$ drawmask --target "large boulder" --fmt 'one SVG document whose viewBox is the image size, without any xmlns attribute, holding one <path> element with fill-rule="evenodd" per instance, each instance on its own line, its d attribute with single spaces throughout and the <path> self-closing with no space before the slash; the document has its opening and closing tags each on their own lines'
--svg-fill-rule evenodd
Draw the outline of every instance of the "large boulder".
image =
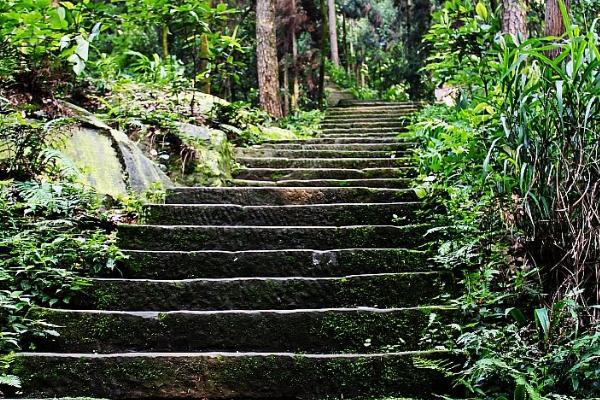
<svg viewBox="0 0 600 400">
<path fill-rule="evenodd" d="M 86 110 L 66 102 L 62 102 L 62 106 L 78 121 L 77 125 L 69 131 L 62 145 L 64 153 L 71 158 L 84 174 L 86 182 L 100 192 L 114 196 L 125 195 L 130 191 L 141 193 L 159 184 L 165 187 L 172 187 L 173 184 L 166 174 L 154 162 L 147 158 L 134 142 L 129 139 L 123 132 L 113 129 Z"/>
</svg>

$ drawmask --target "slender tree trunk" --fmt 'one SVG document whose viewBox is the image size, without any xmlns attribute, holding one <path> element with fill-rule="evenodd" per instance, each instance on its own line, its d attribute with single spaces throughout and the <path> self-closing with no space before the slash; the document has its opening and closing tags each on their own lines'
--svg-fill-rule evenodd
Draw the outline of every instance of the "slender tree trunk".
<svg viewBox="0 0 600 400">
<path fill-rule="evenodd" d="M 335 0 L 328 0 L 328 5 L 329 17 L 328 15 L 329 23 L 330 47 L 331 62 L 336 66 L 340 65 L 339 51 L 338 47 L 337 26 L 337 16 L 336 11 Z"/>
<path fill-rule="evenodd" d="M 566 30 L 561 12 L 559 6 L 558 0 L 546 0 L 545 25 L 544 32 L 546 36 L 560 37 L 564 34 Z M 560 49 L 549 50 L 547 54 L 550 58 L 556 58 L 560 53 Z M 570 0 L 564 0 L 565 6 L 568 12 L 570 9 Z"/>
<path fill-rule="evenodd" d="M 170 55 L 169 51 L 168 38 L 169 29 L 167 24 L 163 24 L 161 28 L 161 39 L 163 58 L 166 62 L 169 59 Z"/>
<path fill-rule="evenodd" d="M 527 29 L 527 6 L 524 0 L 503 0 L 503 5 L 502 28 L 503 32 L 511 35 L 515 38 L 521 38 L 525 40 L 528 34 Z"/>
<path fill-rule="evenodd" d="M 321 43 L 319 80 L 318 89 L 318 103 L 320 108 L 324 108 L 325 104 L 325 74 L 326 72 L 325 63 L 327 51 L 328 31 L 328 13 L 327 13 L 325 0 L 320 0 L 321 22 Z"/>
<path fill-rule="evenodd" d="M 345 14 L 342 14 L 343 32 L 343 37 L 342 37 L 344 56 L 345 66 L 348 73 L 350 70 L 350 57 L 348 45 L 348 40 L 347 23 Z"/>
<path fill-rule="evenodd" d="M 282 116 L 282 110 L 279 92 L 279 70 L 277 58 L 275 18 L 275 0 L 258 0 L 256 8 L 257 62 L 257 67 L 261 107 L 273 116 L 278 118 Z"/>
<path fill-rule="evenodd" d="M 299 74 L 297 63 L 298 57 L 298 46 L 296 32 L 296 24 L 294 23 L 292 27 L 291 36 L 291 43 L 292 53 L 291 64 L 292 84 L 291 107 L 292 110 L 295 111 L 299 108 L 298 104 L 300 95 Z M 292 8 L 294 11 L 294 15 L 297 13 L 296 0 L 291 0 L 292 4 Z"/>
<path fill-rule="evenodd" d="M 199 82 L 200 84 L 200 90 L 204 93 L 211 94 L 211 86 L 210 77 L 208 72 L 209 54 L 209 43 L 207 34 L 202 34 L 200 38 L 199 65 L 199 70 L 202 76 Z"/>
<path fill-rule="evenodd" d="M 298 110 L 298 105 L 300 93 L 299 76 L 298 66 L 297 62 L 298 58 L 298 47 L 296 34 L 294 29 L 292 33 L 292 62 L 291 66 L 292 78 L 292 89 L 291 106 L 293 110 Z"/>
<path fill-rule="evenodd" d="M 282 111 L 284 116 L 289 115 L 290 111 L 290 96 L 289 73 L 289 67 L 290 63 L 289 59 L 289 55 L 285 57 L 285 61 L 283 67 L 283 106 Z"/>
</svg>

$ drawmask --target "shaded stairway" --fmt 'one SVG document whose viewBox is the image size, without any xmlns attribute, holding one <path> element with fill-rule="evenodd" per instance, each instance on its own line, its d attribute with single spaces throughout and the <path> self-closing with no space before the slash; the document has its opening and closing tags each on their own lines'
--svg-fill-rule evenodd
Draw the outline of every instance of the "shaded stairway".
<svg viewBox="0 0 600 400">
<path fill-rule="evenodd" d="M 94 279 L 92 290 L 71 310 L 37 310 L 51 322 L 65 327 L 60 337 L 39 344 L 38 352 L 21 354 L 15 362 L 27 396 L 92 396 L 112 398 L 308 398 L 398 395 L 424 398 L 449 391 L 449 383 L 438 366 L 448 355 L 420 343 L 434 313 L 442 322 L 454 314 L 444 301 L 451 288 L 451 276 L 431 269 L 421 248 L 428 225 L 420 223 L 417 212 L 421 206 L 407 186 L 412 170 L 407 156 L 411 143 L 397 137 L 404 124 L 403 117 L 415 110 L 415 105 L 349 101 L 329 112 L 320 137 L 303 141 L 271 142 L 239 152 L 241 165 L 232 188 L 181 188 L 169 191 L 166 205 L 148 205 L 145 225 L 121 226 L 119 237 L 137 271 L 121 279 Z"/>
</svg>

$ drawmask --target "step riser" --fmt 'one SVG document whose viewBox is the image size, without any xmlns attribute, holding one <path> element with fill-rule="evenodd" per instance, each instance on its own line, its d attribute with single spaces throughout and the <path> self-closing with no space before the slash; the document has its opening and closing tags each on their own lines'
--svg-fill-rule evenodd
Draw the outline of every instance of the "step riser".
<svg viewBox="0 0 600 400">
<path fill-rule="evenodd" d="M 387 137 L 394 137 L 399 134 L 405 131 L 405 128 L 389 128 L 385 127 L 377 128 L 349 128 L 337 127 L 339 128 L 321 129 L 322 134 L 335 134 L 340 135 L 344 134 L 348 137 L 359 137 L 363 138 L 368 137 L 378 138 Z"/>
<path fill-rule="evenodd" d="M 379 144 L 337 144 L 333 143 L 317 144 L 289 143 L 283 144 L 267 144 L 262 146 L 260 149 L 277 151 L 282 150 L 286 151 L 289 150 L 316 150 L 320 151 L 324 150 L 331 151 L 335 151 L 339 150 L 346 151 L 410 151 L 415 147 L 414 144 L 395 143 Z"/>
<path fill-rule="evenodd" d="M 340 117 L 352 117 L 356 119 L 363 117 L 374 117 L 378 116 L 380 118 L 407 118 L 414 114 L 419 110 L 415 109 L 371 109 L 367 110 L 347 109 L 341 109 L 332 112 L 328 115 L 333 118 Z"/>
<path fill-rule="evenodd" d="M 411 153 L 408 151 L 346 151 L 340 150 L 336 151 L 324 150 L 285 150 L 263 149 L 246 149 L 238 152 L 238 154 L 241 158 L 246 157 L 254 158 L 261 157 L 303 158 L 409 158 Z"/>
<path fill-rule="evenodd" d="M 363 106 L 392 106 L 403 107 L 407 106 L 418 107 L 424 104 L 423 102 L 405 101 L 395 101 L 373 100 L 344 99 L 341 99 L 336 108 L 352 107 Z"/>
<path fill-rule="evenodd" d="M 193 280 L 189 281 L 174 281 L 94 280 L 92 286 L 73 300 L 73 307 L 84 310 L 91 309 L 133 311 L 171 311 L 184 310 L 195 311 L 218 310 L 278 310 L 330 308 L 365 307 L 392 308 L 397 307 L 413 307 L 422 304 L 441 304 L 432 299 L 450 291 L 450 275 L 438 273 L 408 273 L 393 275 L 362 275 L 354 277 L 329 279 L 325 278 L 313 279 L 288 278 L 272 279 Z"/>
<path fill-rule="evenodd" d="M 412 181 L 411 179 L 359 179 L 351 180 L 347 179 L 341 180 L 299 180 L 277 181 L 267 181 L 245 180 L 235 179 L 231 182 L 238 187 L 341 187 L 339 188 L 348 187 L 379 188 L 398 189 L 405 189 L 409 188 Z"/>
<path fill-rule="evenodd" d="M 348 250 L 320 251 L 304 250 L 256 251 L 231 252 L 219 251 L 179 252 L 160 252 L 126 251 L 128 258 L 121 267 L 127 278 L 154 279 L 232 278 L 239 277 L 257 277 L 261 276 L 278 277 L 300 276 L 311 277 L 320 277 L 386 273 L 419 272 L 430 271 L 432 267 L 428 262 L 428 256 L 426 252 L 404 249 L 350 249 Z"/>
<path fill-rule="evenodd" d="M 320 250 L 347 248 L 391 248 L 417 246 L 423 243 L 423 237 L 428 229 L 427 225 L 387 226 L 317 227 L 224 227 L 123 225 L 119 227 L 119 242 L 122 248 L 134 250 L 174 250 L 181 251 L 204 250 L 243 250 L 262 249 L 269 250 L 306 248 Z"/>
<path fill-rule="evenodd" d="M 406 123 L 402 122 L 377 122 L 369 123 L 361 122 L 363 123 L 355 122 L 357 123 L 338 121 L 332 121 L 328 122 L 323 122 L 320 127 L 324 131 L 331 129 L 347 129 L 351 130 L 370 129 L 376 129 L 385 128 L 395 130 L 401 130 L 406 128 Z"/>
<path fill-rule="evenodd" d="M 148 313 L 144 314 L 76 312 L 59 312 L 39 309 L 35 314 L 47 322 L 59 326 L 60 337 L 35 343 L 37 351 L 89 353 L 112 353 L 136 351 L 171 352 L 207 352 L 216 351 L 343 353 L 354 352 L 377 353 L 390 351 L 388 346 L 393 346 L 394 351 L 412 351 L 420 349 L 420 341 L 425 335 L 431 318 L 436 318 L 443 323 L 447 322 L 451 310 L 440 308 L 413 308 L 394 311 L 336 311 L 244 312 L 202 312 Z"/>
<path fill-rule="evenodd" d="M 390 131 L 390 133 L 349 133 L 345 130 L 342 131 L 345 133 L 324 133 L 318 136 L 321 138 L 343 138 L 347 137 L 360 138 L 374 137 L 383 138 L 391 138 L 393 139 L 398 137 L 400 131 Z"/>
<path fill-rule="evenodd" d="M 363 188 L 291 188 L 287 189 L 267 188 L 180 188 L 167 191 L 166 204 L 227 204 L 250 205 L 295 205 L 349 203 L 355 202 L 374 203 L 384 203 L 408 201 L 416 201 L 417 197 L 413 190 L 396 190 L 380 189 L 376 190 Z"/>
<path fill-rule="evenodd" d="M 418 354 L 409 353 L 405 355 L 374 357 L 334 357 L 312 358 L 300 356 L 231 356 L 227 357 L 211 356 L 170 356 L 150 357 L 116 356 L 96 359 L 58 357 L 50 355 L 33 357 L 19 356 L 15 362 L 16 370 L 29 372 L 23 378 L 23 391 L 30 397 L 44 398 L 89 396 L 114 399 L 151 398 L 195 398 L 199 399 L 250 398 L 317 398 L 329 395 L 347 397 L 397 395 L 429 398 L 433 392 L 448 393 L 451 388 L 450 383 L 438 370 L 425 366 L 424 359 L 434 360 L 448 356 L 444 353 Z"/>
<path fill-rule="evenodd" d="M 335 169 L 344 168 L 358 169 L 373 168 L 381 168 L 402 167 L 412 164 L 411 158 L 389 158 L 391 157 L 376 159 L 344 159 L 340 158 L 336 159 L 309 159 L 263 158 L 242 158 L 237 158 L 237 162 L 249 168 L 331 168 Z"/>
<path fill-rule="evenodd" d="M 365 118 L 361 115 L 357 115 L 350 119 L 342 119 L 346 116 L 337 116 L 327 115 L 321 122 L 322 125 L 327 124 L 339 123 L 348 125 L 359 126 L 372 126 L 393 124 L 400 125 L 404 124 L 410 120 L 409 116 L 401 115 L 403 116 L 383 116 L 379 115 L 378 118 Z"/>
<path fill-rule="evenodd" d="M 298 226 L 312 226 L 319 225 L 326 226 L 359 225 L 371 224 L 382 225 L 395 223 L 402 224 L 418 221 L 417 213 L 423 205 L 419 203 L 411 204 L 391 204 L 387 205 L 367 204 L 320 206 L 281 207 L 198 206 L 164 206 L 158 205 L 145 207 L 143 221 L 147 224 L 178 225 L 204 225 L 279 226 L 283 225 Z M 401 220 L 394 222 L 394 216 L 401 216 Z"/>
<path fill-rule="evenodd" d="M 395 139 L 383 137 L 358 137 L 356 138 L 350 137 L 344 138 L 319 138 L 303 140 L 292 140 L 270 141 L 263 142 L 263 144 L 303 144 L 307 145 L 316 144 L 389 144 L 404 144 L 406 147 L 414 144 L 409 144 L 403 139 Z"/>
<path fill-rule="evenodd" d="M 411 177 L 416 175 L 416 169 L 409 167 L 402 168 L 378 168 L 356 169 L 289 169 L 266 168 L 242 169 L 236 170 L 233 174 L 235 179 L 263 181 L 311 180 L 324 179 L 336 179 L 340 180 L 349 179 L 369 179 L 386 178 L 390 179 Z"/>
</svg>

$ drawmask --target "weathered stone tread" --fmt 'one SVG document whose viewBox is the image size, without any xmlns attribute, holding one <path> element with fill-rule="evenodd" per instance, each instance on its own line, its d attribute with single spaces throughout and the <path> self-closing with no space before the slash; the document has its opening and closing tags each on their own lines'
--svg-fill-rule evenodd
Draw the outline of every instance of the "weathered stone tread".
<svg viewBox="0 0 600 400">
<path fill-rule="evenodd" d="M 266 278 L 262 277 L 172 280 L 130 279 L 115 278 L 111 279 L 93 279 L 90 287 L 72 301 L 72 308 L 135 311 L 214 310 L 257 309 L 340 308 L 366 306 L 386 308 L 411 307 L 421 304 L 444 304 L 444 299 L 440 296 L 451 291 L 453 279 L 449 273 L 437 272 L 399 273 L 352 275 L 340 277 L 298 277 Z"/>
<path fill-rule="evenodd" d="M 322 250 L 357 247 L 378 248 L 418 247 L 428 241 L 423 237 L 431 227 L 427 224 L 413 224 L 400 226 L 388 225 L 324 226 L 201 226 L 165 225 L 119 225 L 119 243 L 124 249 L 144 250 L 244 250 L 261 249 L 265 250 L 310 248 L 311 249 Z"/>
<path fill-rule="evenodd" d="M 196 205 L 190 204 L 168 205 L 149 205 L 144 207 L 144 214 L 143 223 L 148 224 L 191 225 L 257 225 L 261 226 L 272 225 L 318 225 L 337 226 L 344 225 L 387 224 L 394 223 L 399 225 L 418 221 L 417 211 L 422 207 L 422 202 L 403 202 L 401 203 L 364 203 L 312 205 L 254 206 L 230 205 Z"/>
<path fill-rule="evenodd" d="M 449 380 L 434 366 L 438 360 L 449 357 L 448 352 L 432 351 L 428 352 L 404 352 L 389 354 L 350 354 L 346 355 L 279 353 L 119 353 L 115 354 L 47 353 L 24 353 L 17 356 L 14 367 L 18 371 L 29 371 L 23 380 L 23 390 L 31 396 L 45 397 L 78 396 L 92 396 L 116 399 L 149 398 L 199 398 L 311 398 L 333 395 L 346 397 L 396 395 L 431 397 L 432 393 L 450 390 Z"/>
<path fill-rule="evenodd" d="M 233 184 L 239 187 L 303 187 L 344 187 L 348 188 L 353 187 L 379 188 L 400 189 L 407 189 L 412 180 L 408 178 L 375 178 L 371 179 L 304 179 L 282 180 L 275 181 L 236 179 L 232 180 Z"/>
<path fill-rule="evenodd" d="M 121 268 L 129 278 L 172 279 L 243 277 L 269 276 L 274 277 L 298 276 L 317 277 L 384 273 L 417 272 L 424 272 L 432 270 L 426 252 L 412 249 L 340 249 L 323 251 L 306 249 L 262 250 L 233 251 L 207 250 L 187 252 L 177 251 L 162 251 L 130 250 L 124 251 L 128 257 Z"/>
<path fill-rule="evenodd" d="M 137 311 L 61 310 L 35 309 L 33 315 L 57 326 L 61 335 L 50 340 L 35 341 L 37 351 L 81 352 L 90 353 L 116 353 L 126 351 L 178 352 L 187 351 L 255 351 L 330 353 L 342 353 L 359 352 L 371 353 L 418 350 L 432 318 L 436 318 L 442 324 L 457 310 L 448 307 L 433 306 L 427 307 L 378 309 L 370 307 L 279 310 L 176 311 L 171 312 Z"/>
<path fill-rule="evenodd" d="M 318 204 L 329 204 L 359 202 L 372 203 L 384 203 L 410 201 L 418 200 L 413 189 L 395 189 L 356 187 L 349 188 L 339 187 L 292 187 L 288 188 L 274 187 L 236 187 L 222 188 L 212 187 L 210 188 L 175 188 L 167 191 L 166 200 L 167 204 L 221 204 L 260 205 L 295 205 Z"/>
</svg>

